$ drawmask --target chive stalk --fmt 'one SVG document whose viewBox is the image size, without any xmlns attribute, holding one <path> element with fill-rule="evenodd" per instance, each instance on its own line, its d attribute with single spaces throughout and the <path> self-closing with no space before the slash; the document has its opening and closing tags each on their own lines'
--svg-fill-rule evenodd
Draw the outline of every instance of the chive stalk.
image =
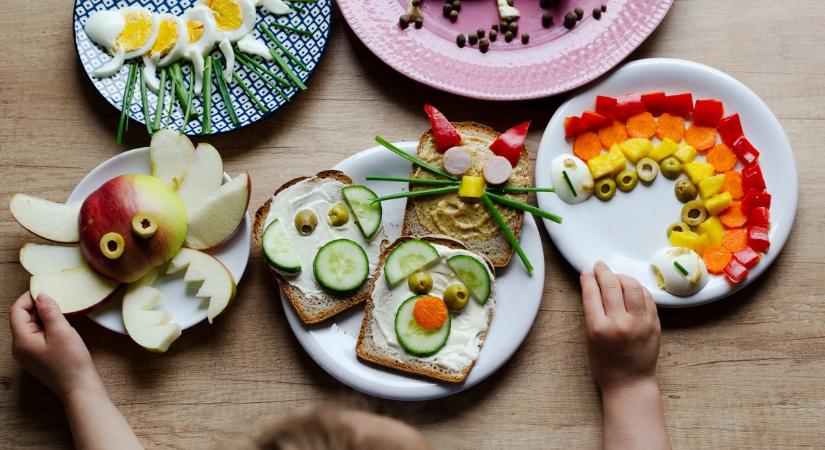
<svg viewBox="0 0 825 450">
<path fill-rule="evenodd" d="M 186 91 L 183 85 L 183 75 L 182 70 L 179 63 L 175 61 L 170 67 L 170 72 L 173 76 L 174 84 L 173 84 L 176 96 L 177 96 L 179 104 L 183 106 L 186 104 Z"/>
<path fill-rule="evenodd" d="M 238 126 L 240 122 L 236 114 L 224 77 L 222 65 L 219 58 L 214 55 L 212 58 L 218 87 L 225 106 L 232 122 L 236 126 Z"/>
<path fill-rule="evenodd" d="M 202 97 L 203 105 L 202 128 L 202 134 L 211 134 L 211 98 L 212 76 L 212 58 L 205 58 L 204 65 L 204 69 Z"/>
<path fill-rule="evenodd" d="M 181 131 L 185 132 L 189 122 L 192 105 L 193 102 L 195 78 L 194 69 L 190 73 L 188 91 L 186 106 L 184 111 L 184 115 L 183 124 Z"/>
<path fill-rule="evenodd" d="M 369 181 L 377 181 L 400 182 L 404 182 L 412 184 L 421 185 L 453 186 L 459 183 L 456 181 L 440 180 L 434 179 L 412 178 L 391 177 L 375 176 L 367 176 L 365 179 Z"/>
<path fill-rule="evenodd" d="M 533 272 L 533 266 L 521 247 L 512 231 L 490 198 L 488 193 L 483 193 L 480 198 L 504 234 L 507 239 L 518 255 L 529 274 Z"/>
<path fill-rule="evenodd" d="M 261 102 L 258 98 L 249 88 L 236 72 L 233 72 L 233 78 L 256 106 L 257 108 L 263 112 L 267 112 L 268 110 Z"/>
<path fill-rule="evenodd" d="M 278 95 L 280 95 L 286 102 L 288 99 L 283 91 L 277 83 L 267 77 L 264 73 L 259 71 L 255 66 L 251 65 L 239 58 L 237 58 L 240 54 L 236 54 L 236 60 L 249 71 L 254 74 L 264 82 L 274 89 Z"/>
<path fill-rule="evenodd" d="M 302 91 L 306 90 L 308 88 L 306 86 L 288 64 L 284 60 L 278 53 L 271 49 L 269 49 L 271 55 L 274 59 L 279 67 L 285 72 L 288 77 L 297 88 Z"/>
<path fill-rule="evenodd" d="M 145 79 L 141 74 L 137 74 L 140 79 L 140 88 L 142 108 L 144 117 L 144 121 L 148 134 L 151 135 L 153 134 L 152 122 L 149 108 L 149 104 L 146 84 Z"/>
<path fill-rule="evenodd" d="M 552 221 L 561 225 L 563 219 L 561 217 L 528 204 L 489 192 L 487 194 L 489 198 L 503 205 L 529 212 Z"/>
<path fill-rule="evenodd" d="M 298 28 L 287 25 L 281 24 L 273 21 L 272 26 L 282 30 L 287 31 L 308 37 L 312 37 L 315 32 L 305 29 Z"/>
<path fill-rule="evenodd" d="M 449 180 L 458 181 L 458 179 L 439 168 L 436 167 L 400 149 L 380 136 L 376 135 L 374 138 L 376 142 L 405 159 L 424 170 L 443 177 Z"/>
<path fill-rule="evenodd" d="M 119 145 L 122 143 L 122 139 L 128 127 L 128 112 L 131 106 L 133 98 L 136 78 L 138 69 L 137 64 L 130 64 L 126 85 L 124 90 L 124 94 L 121 107 L 121 114 L 119 120 L 116 138 L 116 144 Z"/>
<path fill-rule="evenodd" d="M 309 69 L 302 61 L 286 48 L 268 27 L 262 22 L 258 24 L 258 28 L 269 38 L 284 55 L 304 71 L 309 71 Z"/>
<path fill-rule="evenodd" d="M 535 192 L 555 192 L 555 188 L 549 187 L 504 187 L 502 188 L 488 188 L 488 192 L 508 194 L 519 194 Z"/>
<path fill-rule="evenodd" d="M 571 192 L 573 196 L 573 197 L 577 197 L 577 193 L 569 177 L 569 176 L 565 170 L 563 170 L 562 173 L 567 185 Z"/>
<path fill-rule="evenodd" d="M 455 186 L 450 186 L 428 189 L 411 190 L 406 192 L 380 197 L 372 202 L 373 203 L 402 198 L 418 197 L 425 196 L 432 196 L 457 192 L 460 186 Z"/>
<path fill-rule="evenodd" d="M 166 76 L 166 69 L 162 68 L 160 72 L 160 87 L 158 93 L 154 119 L 153 123 L 153 127 L 157 130 L 161 128 L 161 121 L 165 104 Z"/>
<path fill-rule="evenodd" d="M 252 58 L 240 52 L 236 52 L 236 58 L 240 63 L 248 68 L 253 68 L 257 71 L 261 73 L 266 75 L 277 82 L 283 86 L 288 88 L 292 86 L 289 81 L 280 77 L 276 74 Z"/>
<path fill-rule="evenodd" d="M 688 276 L 689 272 L 677 261 L 674 261 L 673 263 L 676 268 L 677 268 L 679 272 L 681 272 L 683 276 Z"/>
</svg>

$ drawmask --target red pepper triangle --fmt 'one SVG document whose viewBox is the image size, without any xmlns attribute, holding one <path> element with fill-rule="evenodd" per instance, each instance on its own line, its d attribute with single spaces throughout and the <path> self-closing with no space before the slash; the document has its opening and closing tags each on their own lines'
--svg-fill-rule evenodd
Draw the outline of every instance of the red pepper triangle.
<svg viewBox="0 0 825 450">
<path fill-rule="evenodd" d="M 506 157 L 513 167 L 517 165 L 521 157 L 521 153 L 525 143 L 527 132 L 531 122 L 528 120 L 513 127 L 501 134 L 489 147 L 497 156 Z"/>
<path fill-rule="evenodd" d="M 438 109 L 428 104 L 424 104 L 424 110 L 430 121 L 432 133 L 436 144 L 437 150 L 442 152 L 452 147 L 459 145 L 462 139 L 460 135 L 445 116 Z"/>
</svg>

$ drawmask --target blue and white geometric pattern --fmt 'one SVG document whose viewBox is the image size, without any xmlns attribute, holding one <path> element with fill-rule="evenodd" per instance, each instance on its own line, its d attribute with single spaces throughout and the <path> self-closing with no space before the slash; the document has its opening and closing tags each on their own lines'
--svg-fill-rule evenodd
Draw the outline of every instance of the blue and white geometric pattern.
<svg viewBox="0 0 825 450">
<path fill-rule="evenodd" d="M 77 51 L 84 71 L 101 95 L 120 112 L 129 70 L 129 63 L 140 62 L 140 57 L 126 62 L 118 73 L 108 78 L 96 78 L 91 73 L 112 57 L 90 40 L 83 29 L 92 11 L 140 5 L 153 12 L 180 15 L 194 4 L 195 0 L 117 0 L 76 0 L 74 14 L 74 33 Z M 296 74 L 305 84 L 314 73 L 326 49 L 331 29 L 332 13 L 332 0 L 316 0 L 312 2 L 293 2 L 298 11 L 288 16 L 274 16 L 257 7 L 258 22 L 269 24 L 276 23 L 313 31 L 312 37 L 304 36 L 274 27 L 269 27 L 285 47 L 297 57 L 310 71 L 304 71 L 287 58 L 283 58 Z M 270 115 L 292 99 L 299 91 L 296 87 L 282 88 L 283 96 L 247 68 L 236 62 L 235 71 L 269 111 L 260 111 L 237 82 L 228 82 L 228 89 L 240 124 L 235 126 L 231 120 L 213 75 L 211 102 L 211 134 L 220 134 L 252 124 Z M 189 136 L 203 135 L 200 117 L 203 110 L 202 99 L 195 96 L 190 113 L 190 121 L 184 131 Z M 137 82 L 129 113 L 130 118 L 143 124 L 144 120 L 139 84 Z M 184 112 L 180 106 L 175 104 L 169 123 L 162 124 L 162 128 L 181 130 Z M 256 60 L 283 78 L 288 78 L 274 62 L 266 62 L 255 56 Z M 157 95 L 148 90 L 150 121 L 154 118 Z M 256 27 L 252 33 L 280 53 L 275 46 Z M 192 65 L 181 61 L 184 78 L 188 82 Z M 168 108 L 173 95 L 169 88 L 171 84 L 167 79 L 167 89 L 164 102 Z M 216 49 L 212 54 L 220 56 L 220 52 Z"/>
</svg>

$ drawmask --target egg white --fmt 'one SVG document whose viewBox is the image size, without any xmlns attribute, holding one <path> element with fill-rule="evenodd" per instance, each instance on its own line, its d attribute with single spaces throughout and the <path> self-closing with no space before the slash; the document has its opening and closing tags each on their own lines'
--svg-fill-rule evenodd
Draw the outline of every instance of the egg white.
<svg viewBox="0 0 825 450">
<path fill-rule="evenodd" d="M 157 94 L 160 87 L 156 73 L 158 68 L 168 66 L 182 57 L 188 40 L 188 35 L 185 23 L 181 18 L 170 14 L 159 14 L 158 19 L 159 28 L 161 23 L 165 20 L 170 20 L 175 22 L 177 33 L 177 39 L 174 46 L 167 54 L 162 56 L 158 53 L 154 53 L 150 51 L 143 55 L 144 68 L 143 71 L 143 76 L 148 88 Z"/>
<path fill-rule="evenodd" d="M 659 287 L 676 296 L 691 296 L 702 290 L 708 284 L 709 276 L 704 262 L 698 254 L 690 249 L 682 247 L 667 247 L 658 251 L 651 259 L 651 263 L 657 276 L 657 281 L 660 285 Z M 688 272 L 686 276 L 676 267 L 676 261 Z"/>
<path fill-rule="evenodd" d="M 96 77 L 103 78 L 113 75 L 119 71 L 126 60 L 145 54 L 152 46 L 157 36 L 159 22 L 156 16 L 146 9 L 138 6 L 132 6 L 110 11 L 97 11 L 91 14 L 85 27 L 86 34 L 93 42 L 105 48 L 112 55 L 112 59 L 96 69 L 93 74 Z M 152 28 L 148 37 L 141 47 L 128 52 L 122 47 L 117 45 L 117 38 L 124 31 L 126 24 L 125 15 L 132 12 L 138 12 L 148 14 L 152 21 Z"/>
<path fill-rule="evenodd" d="M 593 194 L 594 184 L 591 173 L 585 162 L 573 155 L 565 153 L 558 156 L 551 162 L 551 180 L 557 196 L 563 201 L 569 204 L 576 204 L 584 201 L 590 198 Z M 565 170 L 577 194 L 574 196 L 569 187 L 563 175 Z"/>
</svg>

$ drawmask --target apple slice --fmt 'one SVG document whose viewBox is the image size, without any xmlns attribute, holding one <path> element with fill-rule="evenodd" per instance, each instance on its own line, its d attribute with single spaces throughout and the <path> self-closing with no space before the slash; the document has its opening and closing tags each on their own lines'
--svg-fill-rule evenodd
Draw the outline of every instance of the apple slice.
<svg viewBox="0 0 825 450">
<path fill-rule="evenodd" d="M 46 294 L 56 301 L 64 314 L 69 315 L 87 312 L 107 299 L 118 287 L 119 283 L 107 279 L 100 276 L 85 263 L 81 266 L 56 272 L 32 276 L 30 280 L 30 293 L 35 300 L 40 294 Z"/>
<path fill-rule="evenodd" d="M 244 219 L 250 196 L 251 183 L 247 173 L 242 173 L 212 193 L 201 206 L 189 214 L 188 232 L 185 243 L 186 247 L 199 250 L 211 248 L 223 242 L 232 235 Z"/>
<path fill-rule="evenodd" d="M 180 132 L 169 130 L 160 130 L 152 135 L 150 146 L 150 164 L 153 175 L 174 189 L 178 187 L 183 180 L 187 168 L 195 159 L 194 153 L 195 149 L 190 140 Z"/>
<path fill-rule="evenodd" d="M 208 254 L 199 251 L 186 248 L 182 248 L 178 254 L 171 260 L 167 269 L 167 274 L 174 274 L 186 268 L 184 282 L 204 282 L 195 296 L 209 299 L 208 310 L 208 319 L 209 323 L 225 309 L 234 297 L 236 290 L 236 284 L 232 275 L 229 271 L 220 261 Z"/>
<path fill-rule="evenodd" d="M 22 248 L 20 252 L 20 261 L 25 270 L 32 275 L 44 275 L 59 272 L 63 270 L 75 268 L 86 264 L 78 246 L 61 246 L 27 243 Z"/>
<path fill-rule="evenodd" d="M 150 286 L 155 280 L 158 271 L 154 269 L 139 280 L 127 286 L 122 305 L 122 315 L 125 327 L 129 335 L 135 342 L 149 351 L 165 353 L 169 347 L 181 334 L 181 328 L 173 319 L 172 314 L 168 311 L 155 309 L 161 299 L 160 291 Z"/>
<path fill-rule="evenodd" d="M 187 166 L 183 180 L 180 184 L 177 191 L 182 200 L 187 211 L 193 211 L 203 204 L 207 197 L 219 188 L 223 181 L 223 164 L 219 152 L 211 144 L 200 143 L 195 151 L 193 162 Z"/>
<path fill-rule="evenodd" d="M 73 243 L 79 241 L 78 224 L 78 219 L 81 203 L 65 204 L 38 198 L 23 194 L 15 194 L 10 203 L 10 211 L 18 223 L 29 231 L 47 240 L 64 243 Z"/>
</svg>

